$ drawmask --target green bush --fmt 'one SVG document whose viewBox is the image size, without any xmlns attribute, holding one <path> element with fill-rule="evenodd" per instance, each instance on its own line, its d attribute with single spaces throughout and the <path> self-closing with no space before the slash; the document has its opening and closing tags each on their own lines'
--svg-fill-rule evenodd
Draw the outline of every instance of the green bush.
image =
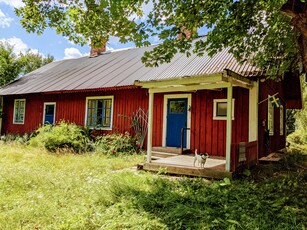
<svg viewBox="0 0 307 230">
<path fill-rule="evenodd" d="M 307 154 L 307 133 L 303 130 L 301 130 L 299 129 L 287 136 L 287 140 L 290 144 L 291 149 L 296 149 L 297 151 L 301 151 Z"/>
<path fill-rule="evenodd" d="M 88 130 L 82 127 L 75 124 L 71 124 L 64 122 L 66 121 L 62 121 L 55 126 L 51 125 L 45 125 L 39 128 L 36 132 L 36 136 L 30 139 L 30 145 L 36 147 L 44 147 L 49 151 L 54 152 L 57 150 L 66 150 L 73 151 L 79 153 L 87 151 L 93 151 L 93 144 L 90 140 L 88 136 Z"/>
<path fill-rule="evenodd" d="M 140 149 L 138 145 L 137 144 L 136 138 L 132 137 L 127 131 L 125 134 L 119 133 L 109 134 L 101 136 L 96 137 L 96 150 L 99 151 L 103 152 L 107 154 L 115 155 L 119 153 L 125 153 L 129 154 L 138 153 Z"/>
</svg>

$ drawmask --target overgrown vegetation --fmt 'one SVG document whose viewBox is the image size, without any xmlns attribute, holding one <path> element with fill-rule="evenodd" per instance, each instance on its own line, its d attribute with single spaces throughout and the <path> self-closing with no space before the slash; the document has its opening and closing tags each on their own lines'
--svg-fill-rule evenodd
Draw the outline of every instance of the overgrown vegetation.
<svg viewBox="0 0 307 230">
<path fill-rule="evenodd" d="M 37 147 L 41 147 L 45 148 L 49 151 L 54 152 L 57 150 L 67 150 L 79 153 L 93 150 L 93 143 L 90 141 L 87 129 L 82 127 L 75 124 L 70 124 L 62 121 L 55 126 L 51 125 L 52 124 L 45 125 L 41 127 L 36 131 L 36 135 L 32 138 L 31 138 L 29 142 L 31 146 Z"/>
<path fill-rule="evenodd" d="M 96 137 L 96 151 L 101 152 L 103 152 L 109 154 L 129 154 L 138 153 L 140 150 L 138 146 L 137 145 L 136 138 L 129 136 L 131 135 L 127 132 L 124 134 L 118 133 L 105 135 Z"/>
<path fill-rule="evenodd" d="M 291 144 L 291 148 L 307 153 L 307 85 L 305 82 L 303 89 L 303 109 L 296 112 L 295 115 L 295 131 L 289 135 L 288 135 L 287 139 L 290 143 Z"/>
<path fill-rule="evenodd" d="M 8 142 L 0 144 L 0 229 L 175 229 L 302 229 L 306 229 L 307 217 L 307 183 L 301 163 L 304 156 L 298 153 L 291 155 L 279 166 L 284 168 L 284 173 L 277 173 L 277 166 L 266 166 L 273 171 L 257 178 L 250 177 L 235 181 L 231 181 L 227 179 L 213 182 L 202 179 L 180 178 L 173 178 L 142 172 L 137 172 L 130 170 L 131 166 L 144 161 L 144 156 L 138 155 L 119 155 L 89 154 L 76 155 L 70 154 L 61 155 L 51 154 L 40 149 L 15 143 Z M 258 173 L 264 173 L 263 167 Z"/>
<path fill-rule="evenodd" d="M 88 129 L 69 122 L 61 121 L 56 126 L 48 124 L 38 128 L 33 134 L 15 135 L 10 134 L 1 136 L 0 139 L 3 142 L 14 142 L 22 144 L 28 144 L 33 147 L 37 147 L 45 149 L 50 152 L 67 153 L 79 153 L 92 152 L 112 155 L 125 154 L 134 154 L 140 152 L 140 146 L 136 137 L 131 136 L 127 131 L 125 134 L 119 133 L 100 135 Z"/>
</svg>

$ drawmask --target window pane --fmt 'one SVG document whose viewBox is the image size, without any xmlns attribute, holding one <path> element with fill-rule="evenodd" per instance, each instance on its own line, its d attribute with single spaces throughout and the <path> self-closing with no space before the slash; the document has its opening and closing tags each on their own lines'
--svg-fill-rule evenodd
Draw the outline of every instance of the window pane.
<svg viewBox="0 0 307 230">
<path fill-rule="evenodd" d="M 269 99 L 268 102 L 268 123 L 269 135 L 274 135 L 274 108 L 271 103 Z"/>
<path fill-rule="evenodd" d="M 226 118 L 227 114 L 227 102 L 217 102 L 217 116 L 225 116 Z"/>
<path fill-rule="evenodd" d="M 170 113 L 173 114 L 183 114 L 185 111 L 185 101 L 179 101 L 175 100 L 177 101 L 170 101 Z"/>
<path fill-rule="evenodd" d="M 15 99 L 14 104 L 14 118 L 13 122 L 16 123 L 23 123 L 24 121 L 25 105 L 25 100 L 23 99 Z"/>
<path fill-rule="evenodd" d="M 87 120 L 87 125 L 93 128 L 111 127 L 111 113 L 112 99 L 91 99 L 89 100 L 88 101 Z"/>
</svg>

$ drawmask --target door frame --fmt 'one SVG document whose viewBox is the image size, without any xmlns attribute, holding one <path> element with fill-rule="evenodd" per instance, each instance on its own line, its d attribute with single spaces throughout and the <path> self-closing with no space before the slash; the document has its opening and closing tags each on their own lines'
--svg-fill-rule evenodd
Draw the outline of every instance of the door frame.
<svg viewBox="0 0 307 230">
<path fill-rule="evenodd" d="M 55 124 L 56 118 L 56 102 L 44 102 L 43 111 L 43 123 L 42 123 L 44 126 L 45 122 L 45 115 L 46 105 L 54 105 L 54 120 L 53 124 Z"/>
<path fill-rule="evenodd" d="M 190 111 L 191 105 L 192 95 L 190 94 L 166 94 L 164 95 L 163 118 L 163 127 L 162 146 L 166 147 L 167 126 L 167 119 L 168 103 L 168 99 L 186 98 L 187 100 L 187 128 L 191 128 L 191 109 Z M 187 131 L 186 140 L 186 148 L 190 149 L 190 130 Z"/>
</svg>

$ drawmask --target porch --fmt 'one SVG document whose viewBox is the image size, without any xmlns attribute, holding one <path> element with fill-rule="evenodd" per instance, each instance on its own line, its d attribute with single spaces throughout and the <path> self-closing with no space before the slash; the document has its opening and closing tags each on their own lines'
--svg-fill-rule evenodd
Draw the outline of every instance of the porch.
<svg viewBox="0 0 307 230">
<path fill-rule="evenodd" d="M 194 162 L 194 154 L 184 155 L 178 155 L 176 154 L 172 155 L 168 155 L 165 157 L 158 157 L 157 159 L 153 153 L 152 161 L 149 164 L 148 162 L 143 164 L 142 169 L 146 171 L 161 172 L 174 175 L 189 176 L 203 177 L 217 179 L 221 179 L 227 177 L 232 179 L 232 172 L 227 172 L 225 169 L 226 160 L 223 158 L 208 158 L 205 165 L 202 170 L 196 161 L 195 166 L 193 166 Z"/>
<path fill-rule="evenodd" d="M 243 157 L 234 153 L 239 151 L 239 142 L 244 141 L 248 143 L 255 141 L 257 146 L 257 129 L 258 121 L 257 117 L 258 99 L 258 84 L 231 71 L 225 69 L 222 73 L 210 75 L 186 77 L 175 79 L 162 79 L 153 81 L 135 82 L 135 84 L 148 89 L 149 101 L 147 147 L 147 162 L 142 166 L 146 170 L 150 170 L 154 171 L 165 170 L 167 173 L 210 177 L 217 178 L 230 177 L 237 168 L 242 166 L 248 157 Z M 163 146 L 180 146 L 180 144 L 171 142 L 170 140 L 180 140 L 180 136 L 176 136 L 179 132 L 177 127 L 188 130 L 184 139 L 181 138 L 181 149 L 185 147 L 193 150 L 202 148 L 201 152 L 208 152 L 211 156 L 204 169 L 193 167 L 194 154 L 190 155 L 170 156 L 165 159 L 156 159 L 154 155 L 153 146 L 153 142 L 154 138 L 162 136 L 162 141 L 157 142 Z M 233 87 L 247 89 L 249 94 L 243 94 L 247 100 L 244 104 L 241 99 L 240 120 L 234 116 L 234 104 Z M 223 119 L 219 119 L 215 116 L 216 108 L 215 99 L 223 99 Z M 225 120 L 224 126 L 223 137 L 219 136 L 219 130 L 215 130 L 215 133 L 208 134 L 212 127 L 218 127 L 217 120 Z M 236 120 L 239 131 L 243 125 L 248 129 L 244 135 L 238 134 L 233 135 L 233 121 Z M 154 125 L 154 113 L 158 110 L 160 113 L 158 118 L 163 127 L 157 132 Z M 201 92 L 214 92 L 209 94 L 211 95 L 224 90 L 224 97 L 202 96 Z M 195 115 L 205 114 L 208 116 L 202 119 L 202 125 L 197 122 L 199 117 Z M 163 101 L 160 99 L 159 104 L 155 103 L 155 94 L 159 99 L 159 94 L 163 94 Z M 182 114 L 183 118 L 182 125 L 178 119 L 174 122 L 177 118 L 178 114 Z M 218 146 L 212 151 L 208 150 L 203 146 Z M 212 156 L 223 156 L 226 158 L 220 159 L 212 158 Z M 244 113 L 242 104 L 248 105 L 248 109 L 244 108 Z M 204 98 L 211 98 L 210 101 L 203 101 Z M 254 148 L 256 157 L 258 148 Z M 247 119 L 243 114 L 247 111 Z M 236 98 L 244 98 L 241 95 Z M 216 141 L 213 142 L 213 134 Z M 195 141 L 196 136 L 199 140 Z M 206 110 L 203 108 L 210 108 Z"/>
<path fill-rule="evenodd" d="M 145 163 L 139 167 L 143 170 L 148 171 L 161 172 L 174 175 L 189 176 L 203 177 L 216 179 L 231 178 L 235 172 L 242 170 L 247 167 L 257 164 L 258 154 L 258 144 L 257 140 L 252 142 L 243 142 L 236 144 L 232 144 L 231 153 L 231 171 L 226 171 L 226 158 L 220 157 L 210 156 L 206 161 L 204 168 L 200 168 L 197 161 L 194 167 L 194 153 L 185 154 L 181 154 L 181 148 L 163 147 L 152 147 L 151 157 L 151 161 Z"/>
</svg>

